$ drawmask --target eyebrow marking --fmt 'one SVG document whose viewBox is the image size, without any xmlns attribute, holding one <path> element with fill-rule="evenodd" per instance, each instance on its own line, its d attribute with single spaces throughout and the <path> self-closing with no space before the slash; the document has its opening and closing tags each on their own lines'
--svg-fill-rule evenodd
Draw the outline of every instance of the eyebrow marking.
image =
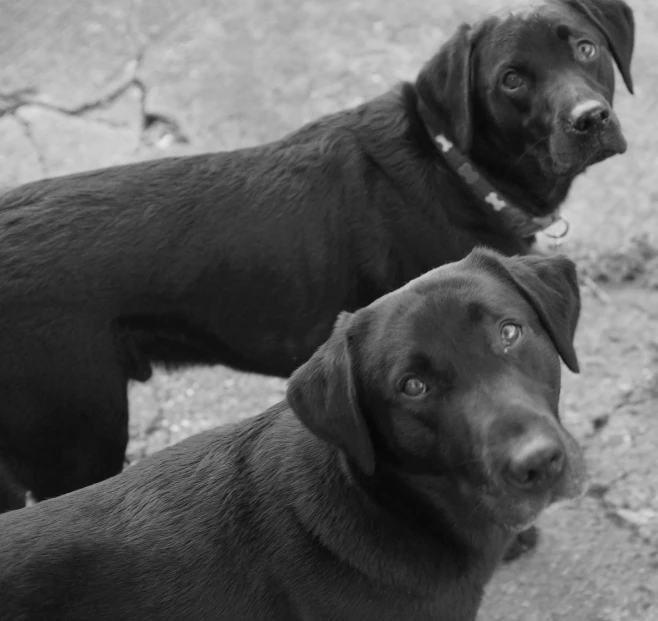
<svg viewBox="0 0 658 621">
<path fill-rule="evenodd" d="M 466 311 L 466 315 L 470 322 L 474 323 L 478 322 L 482 320 L 486 314 L 486 310 L 485 305 L 476 301 L 472 301 L 467 304 Z"/>
<path fill-rule="evenodd" d="M 566 40 L 572 35 L 571 31 L 569 27 L 563 24 L 559 24 L 556 29 L 556 33 L 557 37 L 561 40 Z"/>
</svg>

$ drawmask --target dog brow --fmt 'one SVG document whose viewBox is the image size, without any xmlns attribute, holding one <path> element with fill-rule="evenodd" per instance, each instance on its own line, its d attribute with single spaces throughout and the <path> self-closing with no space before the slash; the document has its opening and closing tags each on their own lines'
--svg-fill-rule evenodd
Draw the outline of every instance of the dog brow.
<svg viewBox="0 0 658 621">
<path fill-rule="evenodd" d="M 407 363 L 408 368 L 431 377 L 442 390 L 448 390 L 452 387 L 457 376 L 457 370 L 451 361 L 447 360 L 445 365 L 437 366 L 432 356 L 420 351 L 410 353 Z"/>
<path fill-rule="evenodd" d="M 469 301 L 466 307 L 466 316 L 472 323 L 476 323 L 482 320 L 486 314 L 486 309 L 485 305 L 478 301 Z"/>
</svg>

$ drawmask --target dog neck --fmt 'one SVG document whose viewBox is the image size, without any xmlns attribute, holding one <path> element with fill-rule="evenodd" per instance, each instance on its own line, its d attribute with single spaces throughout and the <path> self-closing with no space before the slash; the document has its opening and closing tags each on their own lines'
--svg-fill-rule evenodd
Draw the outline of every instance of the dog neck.
<svg viewBox="0 0 658 621">
<path fill-rule="evenodd" d="M 527 198 L 518 183 L 510 185 L 505 192 L 493 185 L 473 161 L 460 151 L 454 143 L 434 121 L 427 105 L 418 94 L 416 104 L 420 122 L 427 132 L 431 140 L 447 165 L 464 183 L 476 199 L 476 203 L 488 216 L 492 216 L 502 223 L 503 228 L 523 239 L 529 238 L 558 222 L 562 223 L 561 231 L 548 236 L 560 239 L 568 233 L 568 223 L 559 214 L 557 209 L 565 196 L 541 205 L 539 212 L 543 215 L 536 215 L 537 209 L 531 204 L 538 201 Z M 513 201 L 510 197 L 511 193 L 521 197 L 521 201 Z M 526 207 L 522 207 L 526 203 L 531 203 Z"/>
<path fill-rule="evenodd" d="M 289 483 L 295 487 L 296 506 L 295 511 L 304 528 L 336 558 L 381 584 L 425 597 L 435 594 L 437 583 L 448 581 L 461 584 L 478 596 L 492 575 L 510 539 L 509 535 L 488 520 L 476 518 L 473 504 L 461 506 L 456 516 L 452 516 L 453 499 L 445 496 L 442 484 L 431 491 L 440 497 L 432 507 L 418 500 L 426 489 L 407 488 L 407 481 L 379 469 L 373 477 L 365 477 L 341 452 L 308 433 L 304 442 L 296 444 L 294 462 L 304 464 L 303 470 L 298 468 Z M 477 520 L 478 530 L 469 529 Z"/>
<path fill-rule="evenodd" d="M 388 513 L 398 520 L 413 523 L 416 530 L 421 530 L 442 543 L 443 547 L 454 555 L 455 561 L 489 557 L 496 559 L 499 545 L 510 537 L 494 521 L 489 511 L 484 507 L 476 493 L 471 492 L 453 476 L 418 472 L 414 469 L 391 467 L 380 462 L 373 477 L 362 477 L 358 470 L 352 469 L 352 476 L 374 503 L 388 508 Z"/>
<path fill-rule="evenodd" d="M 562 231 L 552 237 L 560 238 L 565 236 L 568 231 L 568 223 L 557 213 L 550 214 L 545 216 L 535 216 L 530 214 L 524 209 L 516 205 L 498 190 L 481 174 L 472 161 L 459 151 L 443 132 L 431 135 L 444 160 L 450 167 L 465 183 L 479 200 L 481 207 L 491 213 L 496 213 L 506 228 L 522 238 L 528 238 L 550 227 L 557 222 L 563 222 Z"/>
</svg>

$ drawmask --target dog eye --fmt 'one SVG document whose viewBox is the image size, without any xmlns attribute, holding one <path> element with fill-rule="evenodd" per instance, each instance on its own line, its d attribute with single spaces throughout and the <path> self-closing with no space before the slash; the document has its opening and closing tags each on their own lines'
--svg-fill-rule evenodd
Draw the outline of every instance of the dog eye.
<svg viewBox="0 0 658 621">
<path fill-rule="evenodd" d="M 404 383 L 402 389 L 405 394 L 412 397 L 417 397 L 427 392 L 427 387 L 425 383 L 420 380 L 416 378 L 408 378 Z"/>
<path fill-rule="evenodd" d="M 502 82 L 503 86 L 509 90 L 517 90 L 524 85 L 524 81 L 518 73 L 514 71 L 508 71 L 503 75 Z"/>
<path fill-rule="evenodd" d="M 596 55 L 597 51 L 596 45 L 589 41 L 585 40 L 579 42 L 577 46 L 578 53 L 581 58 L 587 60 L 591 59 Z"/>
<path fill-rule="evenodd" d="M 519 325 L 512 323 L 505 323 L 501 328 L 501 340 L 504 347 L 509 347 L 515 343 L 518 340 L 522 333 L 521 327 Z"/>
</svg>

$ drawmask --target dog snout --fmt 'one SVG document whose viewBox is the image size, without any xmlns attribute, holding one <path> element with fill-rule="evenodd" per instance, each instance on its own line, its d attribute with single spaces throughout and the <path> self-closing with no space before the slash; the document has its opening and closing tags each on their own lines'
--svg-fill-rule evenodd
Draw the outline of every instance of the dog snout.
<svg viewBox="0 0 658 621">
<path fill-rule="evenodd" d="M 611 117 L 611 110 L 605 103 L 595 100 L 588 100 L 579 103 L 572 108 L 569 119 L 572 128 L 579 133 L 590 133 L 600 131 L 609 121 Z"/>
<path fill-rule="evenodd" d="M 556 436 L 548 431 L 536 430 L 521 437 L 510 446 L 507 465 L 505 469 L 505 475 L 510 485 L 522 491 L 537 492 L 544 492 L 551 488 L 565 471 L 566 457 L 564 449 Z"/>
</svg>

